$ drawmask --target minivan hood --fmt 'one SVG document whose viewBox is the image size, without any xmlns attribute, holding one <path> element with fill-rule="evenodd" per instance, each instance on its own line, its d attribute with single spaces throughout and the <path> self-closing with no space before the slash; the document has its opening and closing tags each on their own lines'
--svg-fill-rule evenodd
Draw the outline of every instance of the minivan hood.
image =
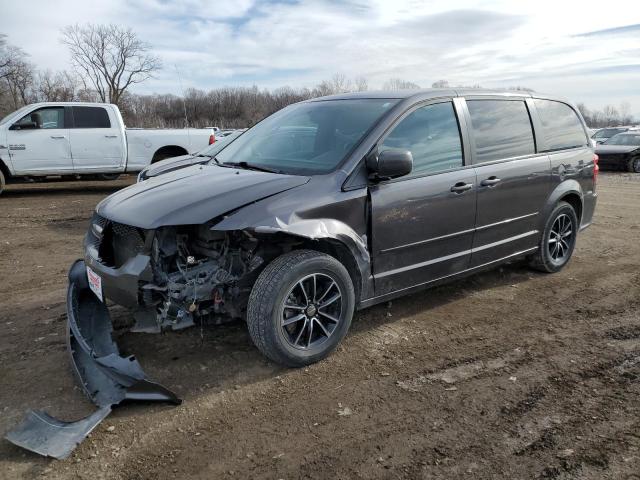
<svg viewBox="0 0 640 480">
<path fill-rule="evenodd" d="M 634 145 L 613 145 L 599 144 L 596 148 L 596 153 L 606 154 L 623 153 L 627 153 L 635 150 L 640 149 L 640 146 Z"/>
<path fill-rule="evenodd" d="M 307 183 L 310 177 L 278 174 L 209 165 L 194 165 L 158 176 L 130 186 L 111 195 L 98 204 L 96 210 L 99 215 L 116 222 L 145 229 L 151 229 L 171 225 L 202 224 L 218 216 L 259 200 Z"/>
<path fill-rule="evenodd" d="M 205 163 L 211 161 L 211 157 L 199 157 L 192 155 L 184 155 L 163 160 L 150 165 L 144 169 L 145 178 L 149 178 L 174 170 L 186 167 L 191 165 Z"/>
</svg>

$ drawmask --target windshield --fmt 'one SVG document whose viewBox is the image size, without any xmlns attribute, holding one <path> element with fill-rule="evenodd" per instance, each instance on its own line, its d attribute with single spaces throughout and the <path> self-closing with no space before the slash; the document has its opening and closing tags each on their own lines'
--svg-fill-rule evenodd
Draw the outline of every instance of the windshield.
<svg viewBox="0 0 640 480">
<path fill-rule="evenodd" d="M 636 146 L 640 146 L 640 134 L 619 134 L 612 137 L 603 143 L 607 145 L 619 145 Z"/>
<path fill-rule="evenodd" d="M 10 113 L 4 117 L 0 121 L 0 125 L 2 125 L 8 122 L 10 118 L 12 118 L 15 114 L 17 118 L 21 118 L 22 114 L 20 113 L 25 112 L 31 108 L 31 106 L 25 106 L 16 111 Z"/>
<path fill-rule="evenodd" d="M 613 136 L 626 131 L 626 129 L 616 128 L 606 128 L 601 130 L 600 130 L 593 136 L 596 138 L 609 138 Z"/>
<path fill-rule="evenodd" d="M 398 101 L 386 99 L 348 99 L 346 100 L 329 100 L 295 104 L 285 108 L 267 118 L 250 129 L 219 153 L 216 157 L 220 163 L 241 164 L 291 174 L 309 175 L 327 173 L 334 170 L 375 124 Z"/>
</svg>

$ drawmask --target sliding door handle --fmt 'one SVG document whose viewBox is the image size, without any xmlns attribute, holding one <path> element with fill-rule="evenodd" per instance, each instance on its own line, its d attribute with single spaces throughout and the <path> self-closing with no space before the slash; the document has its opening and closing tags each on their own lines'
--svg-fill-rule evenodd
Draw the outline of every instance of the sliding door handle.
<svg viewBox="0 0 640 480">
<path fill-rule="evenodd" d="M 54 139 L 65 139 L 65 136 L 56 136 L 52 135 L 51 138 Z"/>
<path fill-rule="evenodd" d="M 450 191 L 454 193 L 458 193 L 459 194 L 471 189 L 473 187 L 473 183 L 458 182 L 453 186 L 451 187 Z"/>
<path fill-rule="evenodd" d="M 105 138 L 118 138 L 118 136 L 116 135 L 105 135 Z"/>
</svg>

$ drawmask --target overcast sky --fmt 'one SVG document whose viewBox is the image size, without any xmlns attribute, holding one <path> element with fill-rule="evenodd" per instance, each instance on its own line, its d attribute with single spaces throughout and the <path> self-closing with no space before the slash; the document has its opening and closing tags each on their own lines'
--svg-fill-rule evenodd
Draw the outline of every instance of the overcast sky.
<svg viewBox="0 0 640 480">
<path fill-rule="evenodd" d="M 249 0 L 111 0 L 102 2 L 89 0 L 49 0 L 3 1 L 0 16 L 0 33 L 7 33 L 9 42 L 23 48 L 39 68 L 56 70 L 70 68 L 67 50 L 60 42 L 60 28 L 72 23 L 112 23 L 132 27 L 142 39 L 150 43 L 165 65 L 157 77 L 133 88 L 137 93 L 181 93 L 178 70 L 184 87 L 210 88 L 226 85 L 254 85 L 271 88 L 285 85 L 310 87 L 340 71 L 348 77 L 365 76 L 371 88 L 380 88 L 386 79 L 397 77 L 428 87 L 438 79 L 447 79 L 451 85 L 474 84 L 492 88 L 519 85 L 562 96 L 598 109 L 608 103 L 630 102 L 632 113 L 640 117 L 640 1 L 592 2 L 560 0 L 517 1 L 487 0 L 442 0 L 428 1 L 406 0 L 300 0 L 259 1 Z"/>
</svg>

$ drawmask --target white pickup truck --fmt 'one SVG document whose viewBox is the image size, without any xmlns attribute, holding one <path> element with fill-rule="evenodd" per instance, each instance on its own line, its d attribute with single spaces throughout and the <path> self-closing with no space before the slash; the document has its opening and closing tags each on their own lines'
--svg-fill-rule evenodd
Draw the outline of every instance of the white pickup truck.
<svg viewBox="0 0 640 480">
<path fill-rule="evenodd" d="M 125 172 L 138 172 L 151 163 L 167 158 L 193 153 L 215 142 L 215 129 L 133 129 L 125 128 L 118 106 L 111 104 L 71 102 L 47 102 L 28 105 L 4 117 L 0 122 L 0 194 L 6 182 L 15 182 L 50 176 L 96 177 L 106 179 L 112 179 Z"/>
</svg>

